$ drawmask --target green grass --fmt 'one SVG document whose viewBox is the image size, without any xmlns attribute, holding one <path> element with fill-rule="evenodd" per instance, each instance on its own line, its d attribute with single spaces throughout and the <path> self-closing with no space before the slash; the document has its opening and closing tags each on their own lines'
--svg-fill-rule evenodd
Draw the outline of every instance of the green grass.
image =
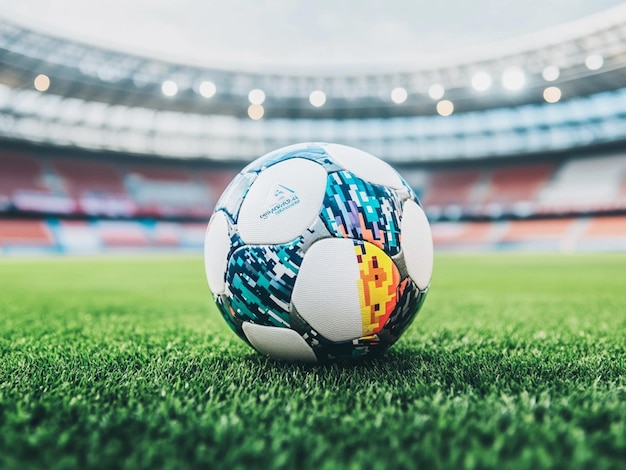
<svg viewBox="0 0 626 470">
<path fill-rule="evenodd" d="M 271 362 L 260 356 L 233 335 L 212 305 L 200 257 L 120 257 L 80 259 L 0 259 L 0 468 L 313 468 L 318 469 L 343 468 L 504 468 L 623 469 L 626 461 L 626 255 L 478 255 L 437 257 L 430 296 L 414 324 L 384 358 L 356 365 L 302 366 Z"/>
</svg>

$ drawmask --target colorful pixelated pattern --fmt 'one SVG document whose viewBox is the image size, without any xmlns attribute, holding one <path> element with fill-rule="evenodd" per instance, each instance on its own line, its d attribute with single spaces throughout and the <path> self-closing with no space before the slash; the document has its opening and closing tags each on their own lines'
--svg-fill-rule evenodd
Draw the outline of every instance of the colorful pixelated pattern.
<svg viewBox="0 0 626 470">
<path fill-rule="evenodd" d="M 397 304 L 398 294 L 397 290 L 400 278 L 398 270 L 391 258 L 380 249 L 374 245 L 360 241 L 354 240 L 354 247 L 360 275 L 357 281 L 361 311 L 363 335 L 368 336 L 379 332 L 384 326 Z"/>
<path fill-rule="evenodd" d="M 394 191 L 382 186 L 371 184 L 346 171 L 339 171 L 329 175 L 321 215 L 329 230 L 338 237 L 368 241 L 382 249 L 391 256 L 397 255 L 400 251 L 400 233 L 399 216 L 401 212 L 402 202 Z"/>
<path fill-rule="evenodd" d="M 230 308 L 234 316 L 239 319 L 262 325 L 286 327 L 290 327 L 289 310 L 291 296 L 295 283 L 297 273 L 302 262 L 304 254 L 300 246 L 303 240 L 299 239 L 292 243 L 281 245 L 243 246 L 233 252 L 229 260 L 226 279 L 227 290 L 231 297 Z"/>
<path fill-rule="evenodd" d="M 398 340 L 415 318 L 426 297 L 426 291 L 420 291 L 412 280 L 406 277 L 396 286 L 397 298 L 396 305 L 383 327 L 379 332 L 348 341 L 334 342 L 327 340 L 316 331 L 298 315 L 297 311 L 292 309 L 292 328 L 300 333 L 314 351 L 320 361 L 351 360 L 367 357 L 374 357 L 383 353 Z"/>
</svg>

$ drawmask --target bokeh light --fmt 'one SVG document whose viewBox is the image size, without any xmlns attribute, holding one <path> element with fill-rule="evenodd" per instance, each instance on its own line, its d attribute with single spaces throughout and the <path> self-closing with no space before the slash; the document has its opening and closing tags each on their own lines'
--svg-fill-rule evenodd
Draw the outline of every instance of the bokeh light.
<svg viewBox="0 0 626 470">
<path fill-rule="evenodd" d="M 492 84 L 492 80 L 490 75 L 484 72 L 479 72 L 474 75 L 472 79 L 472 86 L 475 90 L 480 91 L 484 91 L 490 88 Z"/>
<path fill-rule="evenodd" d="M 561 98 L 562 94 L 560 88 L 554 86 L 546 88 L 543 92 L 543 97 L 546 102 L 550 103 L 554 103 L 558 102 Z"/>
<path fill-rule="evenodd" d="M 604 62 L 604 58 L 601 55 L 597 54 L 594 54 L 587 56 L 585 60 L 585 66 L 590 70 L 594 71 L 599 69 L 603 66 Z"/>
<path fill-rule="evenodd" d="M 557 66 L 551 65 L 546 67 L 545 67 L 543 71 L 542 72 L 542 76 L 544 80 L 552 82 L 558 79 L 560 75 L 560 70 Z"/>
<path fill-rule="evenodd" d="M 326 101 L 326 96 L 324 92 L 320 90 L 315 90 L 310 94 L 309 99 L 310 103 L 315 107 L 320 107 L 324 105 Z"/>
<path fill-rule="evenodd" d="M 170 80 L 165 80 L 162 84 L 161 88 L 162 92 L 165 96 L 171 97 L 175 96 L 178 92 L 178 86 L 174 81 Z"/>
<path fill-rule="evenodd" d="M 434 84 L 429 87 L 428 93 L 429 95 L 432 99 L 437 100 L 443 97 L 445 93 L 445 90 L 442 84 Z"/>
<path fill-rule="evenodd" d="M 261 119 L 264 115 L 264 108 L 262 105 L 258 104 L 251 104 L 248 108 L 248 116 L 253 120 L 257 120 Z"/>
<path fill-rule="evenodd" d="M 397 87 L 392 90 L 391 95 L 391 99 L 394 103 L 399 104 L 405 102 L 408 96 L 407 90 L 405 88 L 401 87 Z"/>
<path fill-rule="evenodd" d="M 514 91 L 520 90 L 524 85 L 526 81 L 525 74 L 520 68 L 516 67 L 508 67 L 503 71 L 502 78 L 502 85 L 505 89 L 509 90 Z"/>
<path fill-rule="evenodd" d="M 454 105 L 451 101 L 447 100 L 442 100 L 437 103 L 436 108 L 437 111 L 439 115 L 444 116 L 448 116 L 452 114 L 454 110 Z"/>
<path fill-rule="evenodd" d="M 50 80 L 48 76 L 44 74 L 40 74 L 35 77 L 34 82 L 34 88 L 38 91 L 43 92 L 48 90 L 50 86 Z"/>
<path fill-rule="evenodd" d="M 262 90 L 257 88 L 250 91 L 248 95 L 249 102 L 252 104 L 259 105 L 263 104 L 265 101 L 266 96 L 264 91 Z"/>
<path fill-rule="evenodd" d="M 199 88 L 200 95 L 206 98 L 210 98 L 214 96 L 215 95 L 217 90 L 216 86 L 213 82 L 209 81 L 201 81 Z"/>
</svg>

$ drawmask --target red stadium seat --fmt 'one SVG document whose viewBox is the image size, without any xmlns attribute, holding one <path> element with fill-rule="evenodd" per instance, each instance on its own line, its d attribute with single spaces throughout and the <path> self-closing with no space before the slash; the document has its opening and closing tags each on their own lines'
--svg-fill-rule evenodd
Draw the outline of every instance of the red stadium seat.
<svg viewBox="0 0 626 470">
<path fill-rule="evenodd" d="M 45 221 L 35 220 L 0 220 L 0 246 L 16 245 L 21 246 L 52 246 L 55 244 L 53 236 Z"/>
<path fill-rule="evenodd" d="M 97 230 L 104 246 L 109 247 L 147 247 L 150 243 L 149 239 L 139 222 L 131 221 L 127 222 L 107 221 L 102 221 L 97 225 Z"/>
<path fill-rule="evenodd" d="M 441 222 L 443 223 L 433 224 L 432 228 L 433 242 L 435 246 L 487 244 L 490 240 L 494 224 L 490 222 Z"/>
<path fill-rule="evenodd" d="M 42 164 L 37 158 L 28 154 L 8 152 L 0 152 L 0 193 L 9 197 L 19 190 L 29 190 L 43 192 L 50 192 L 50 190 L 44 182 Z"/>
<path fill-rule="evenodd" d="M 154 166 L 140 165 L 133 165 L 128 168 L 129 174 L 134 175 L 146 180 L 169 182 L 191 182 L 192 178 L 191 174 L 188 170 L 177 167 Z"/>
<path fill-rule="evenodd" d="M 176 216 L 207 217 L 211 214 L 212 203 L 208 188 L 205 183 L 194 178 L 191 171 L 181 166 L 177 167 L 135 165 L 130 167 L 126 182 L 132 196 L 138 207 L 136 212 L 140 215 L 157 217 L 162 216 Z"/>
<path fill-rule="evenodd" d="M 508 242 L 517 241 L 523 241 L 545 239 L 559 239 L 565 236 L 572 225 L 575 219 L 547 219 L 545 220 L 521 220 L 511 221 L 507 223 L 505 231 L 502 236 L 502 241 Z"/>
<path fill-rule="evenodd" d="M 508 166 L 495 169 L 491 172 L 487 189 L 483 197 L 482 202 L 486 204 L 491 203 L 507 204 L 507 205 L 534 201 L 538 192 L 548 181 L 554 169 L 554 164 L 534 164 L 530 165 Z"/>
<path fill-rule="evenodd" d="M 597 217 L 590 219 L 588 224 L 583 233 L 583 237 L 590 238 L 626 237 L 626 216 L 609 216 L 607 217 Z"/>
<path fill-rule="evenodd" d="M 97 161 L 66 159 L 57 158 L 51 161 L 51 166 L 59 176 L 61 176 L 69 193 L 75 197 L 79 197 L 85 194 L 100 193 L 118 196 L 127 196 L 127 194 L 120 169 L 116 165 L 112 163 Z"/>
<path fill-rule="evenodd" d="M 135 211 L 135 205 L 126 190 L 123 180 L 121 171 L 117 165 L 108 162 L 57 158 L 51 161 L 51 167 L 61 178 L 68 193 L 73 197 L 82 213 L 97 215 L 132 215 Z"/>
<path fill-rule="evenodd" d="M 211 200 L 210 204 L 213 208 L 221 195 L 228 185 L 236 175 L 237 171 L 221 170 L 215 170 L 211 171 L 201 171 L 196 174 L 197 178 L 205 184 L 209 190 Z"/>
<path fill-rule="evenodd" d="M 478 170 L 453 170 L 449 171 L 439 171 L 432 173 L 428 179 L 427 187 L 421 201 L 427 209 L 429 206 L 436 207 L 444 207 L 450 205 L 456 205 L 465 206 L 472 202 L 472 197 L 475 186 L 480 180 L 482 173 Z"/>
</svg>

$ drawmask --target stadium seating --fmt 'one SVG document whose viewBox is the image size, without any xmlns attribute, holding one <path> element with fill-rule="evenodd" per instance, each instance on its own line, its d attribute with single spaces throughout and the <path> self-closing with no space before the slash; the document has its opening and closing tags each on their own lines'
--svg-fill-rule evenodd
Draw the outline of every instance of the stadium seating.
<svg viewBox="0 0 626 470">
<path fill-rule="evenodd" d="M 579 248 L 589 251 L 621 251 L 626 250 L 626 216 L 608 216 L 606 217 L 599 217 L 590 219 L 582 231 Z"/>
<path fill-rule="evenodd" d="M 183 216 L 208 217 L 212 210 L 211 199 L 206 186 L 202 182 L 195 180 L 189 170 L 182 168 L 177 168 L 141 165 L 133 165 L 128 168 L 128 173 L 126 177 L 126 186 L 137 206 L 137 214 L 145 216 Z"/>
<path fill-rule="evenodd" d="M 482 198 L 482 213 L 487 215 L 498 216 L 504 213 L 514 213 L 518 215 L 528 215 L 534 212 L 534 205 L 538 193 L 548 182 L 554 170 L 554 165 L 549 163 L 533 164 L 509 166 L 493 169 L 489 176 L 487 186 Z"/>
<path fill-rule="evenodd" d="M 133 158 L 111 160 L 91 155 L 86 159 L 5 150 L 0 153 L 0 210 L 4 215 L 0 222 L 0 243 L 2 253 L 33 250 L 78 253 L 92 253 L 106 250 L 201 249 L 207 221 L 218 198 L 238 171 L 227 167 L 214 169 L 181 162 L 139 163 Z M 508 250 L 595 251 L 626 250 L 626 200 L 626 155 L 616 154 L 570 158 L 539 163 L 509 164 L 494 162 L 470 168 L 443 167 L 438 169 L 406 168 L 401 171 L 418 194 L 431 220 L 434 243 L 438 250 Z M 40 219 L 24 220 L 14 216 L 25 213 L 30 217 L 39 214 Z M 68 214 L 84 220 L 69 220 L 62 215 Z M 608 211 L 618 215 L 598 217 Z M 542 219 L 532 218 L 544 212 Z"/>
<path fill-rule="evenodd" d="M 199 171 L 195 172 L 195 177 L 207 187 L 210 206 L 213 209 L 219 198 L 230 182 L 234 178 L 238 171 L 230 170 L 213 170 L 211 171 Z"/>
<path fill-rule="evenodd" d="M 433 242 L 436 247 L 441 248 L 452 248 L 459 249 L 464 248 L 479 248 L 490 244 L 497 236 L 497 226 L 490 222 L 439 222 L 432 225 Z"/>
<path fill-rule="evenodd" d="M 54 246 L 55 242 L 49 226 L 46 222 L 39 220 L 0 220 L 0 247 L 8 248 L 15 247 L 29 247 L 33 248 L 48 247 Z"/>
<path fill-rule="evenodd" d="M 180 225 L 175 223 L 159 221 L 155 224 L 150 237 L 152 245 L 156 247 L 176 247 L 180 245 L 181 238 L 180 231 Z"/>
<path fill-rule="evenodd" d="M 516 220 L 507 222 L 506 227 L 501 236 L 500 242 L 507 245 L 510 248 L 529 248 L 554 251 L 552 250 L 572 251 L 574 239 L 569 234 L 580 221 L 576 219 L 565 218 L 567 219 L 560 219 Z"/>
<path fill-rule="evenodd" d="M 27 211 L 49 213 L 72 213 L 75 208 L 74 202 L 55 187 L 53 176 L 46 172 L 40 160 L 34 156 L 25 153 L 9 151 L 1 151 L 0 156 L 0 210 L 6 210 L 13 208 L 22 211 Z"/>
<path fill-rule="evenodd" d="M 125 250 L 188 249 L 197 252 L 202 249 L 206 228 L 206 222 L 186 222 L 135 220 L 128 221 L 108 220 L 76 221 L 53 218 L 45 220 L 22 220 L 0 219 L 0 253 L 8 253 L 46 250 L 63 253 L 97 253 L 105 251 Z M 626 251 L 626 215 L 611 216 L 546 219 L 483 221 L 449 221 L 433 222 L 431 226 L 434 244 L 437 251 L 493 251 L 497 250 L 534 251 Z"/>
<path fill-rule="evenodd" d="M 43 169 L 41 164 L 38 159 L 33 156 L 26 154 L 5 151 L 0 153 L 0 193 L 11 196 L 14 192 L 22 190 L 31 190 L 36 191 L 49 192 L 49 188 L 44 184 Z"/>
<path fill-rule="evenodd" d="M 462 213 L 464 208 L 470 207 L 476 200 L 477 193 L 480 191 L 480 185 L 482 173 L 479 170 L 442 170 L 431 173 L 426 184 L 425 193 L 422 198 L 422 202 L 430 216 L 437 217 L 441 215 L 446 215 L 452 218 L 459 217 Z"/>
<path fill-rule="evenodd" d="M 51 162 L 51 167 L 61 180 L 66 191 L 77 203 L 77 212 L 91 215 L 128 216 L 133 215 L 136 211 L 136 205 L 126 191 L 120 168 L 112 163 L 101 161 L 80 160 L 55 158 Z"/>
<path fill-rule="evenodd" d="M 614 156 L 600 156 L 592 158 L 574 159 L 565 162 L 545 188 L 540 193 L 538 197 L 538 210 L 545 213 L 580 213 L 621 209 L 626 208 L 626 201 L 622 196 L 623 183 L 626 172 L 626 155 L 618 155 Z"/>
<path fill-rule="evenodd" d="M 96 230 L 102 243 L 105 248 L 137 248 L 148 247 L 150 243 L 149 237 L 141 223 L 137 221 L 99 221 L 96 226 Z"/>
<path fill-rule="evenodd" d="M 202 247 L 204 244 L 204 239 L 207 226 L 205 223 L 184 223 L 180 225 L 180 246 L 184 248 L 192 248 Z"/>
<path fill-rule="evenodd" d="M 546 251 L 623 251 L 626 247 L 626 216 L 568 218 L 485 222 L 437 222 L 432 224 L 433 241 L 437 250 L 523 250 Z"/>
<path fill-rule="evenodd" d="M 86 221 L 68 220 L 62 220 L 55 222 L 49 222 L 55 235 L 60 250 L 64 252 L 73 253 L 91 253 L 100 251 L 102 247 L 101 241 L 94 224 Z"/>
<path fill-rule="evenodd" d="M 589 223 L 583 233 L 583 237 L 595 238 L 626 237 L 626 217 L 620 216 L 612 216 L 608 217 L 601 217 L 590 219 Z"/>
</svg>

